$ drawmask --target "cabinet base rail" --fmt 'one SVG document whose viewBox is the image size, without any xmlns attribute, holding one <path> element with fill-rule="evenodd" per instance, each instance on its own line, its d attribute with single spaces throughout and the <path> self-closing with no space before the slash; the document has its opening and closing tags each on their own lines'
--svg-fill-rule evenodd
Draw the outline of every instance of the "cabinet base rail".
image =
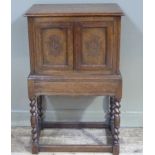
<svg viewBox="0 0 155 155">
<path fill-rule="evenodd" d="M 40 145 L 39 147 L 39 151 L 42 152 L 112 152 L 112 149 L 113 147 L 109 145 Z"/>
<path fill-rule="evenodd" d="M 105 128 L 109 129 L 110 127 L 110 125 L 102 122 L 43 122 L 42 124 L 42 128 L 78 128 L 76 129 L 85 128 Z"/>
</svg>

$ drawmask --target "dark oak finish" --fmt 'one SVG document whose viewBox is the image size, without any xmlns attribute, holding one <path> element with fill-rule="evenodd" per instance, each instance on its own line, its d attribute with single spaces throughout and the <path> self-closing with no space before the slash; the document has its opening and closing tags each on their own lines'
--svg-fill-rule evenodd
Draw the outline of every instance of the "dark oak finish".
<svg viewBox="0 0 155 155">
<path fill-rule="evenodd" d="M 43 152 L 50 152 L 48 151 L 53 152 L 112 152 L 112 146 L 104 145 L 106 146 L 102 145 L 59 145 L 43 146 L 41 144 L 40 149 L 40 151 Z"/>
<path fill-rule="evenodd" d="M 80 128 L 78 129 L 85 128 L 110 128 L 110 126 L 111 125 L 100 122 L 43 122 L 43 128 Z"/>
<path fill-rule="evenodd" d="M 119 7 L 115 4 L 45 4 L 39 4 L 33 6 L 27 11 L 26 15 L 28 19 L 29 45 L 30 49 L 30 74 L 28 78 L 28 92 L 30 101 L 31 113 L 32 139 L 32 153 L 37 153 L 40 151 L 56 151 L 62 152 L 66 151 L 75 152 L 111 152 L 115 155 L 119 155 L 119 138 L 120 116 L 120 102 L 122 95 L 122 78 L 119 70 L 120 44 L 120 35 L 121 17 L 123 13 Z M 110 121 L 108 125 L 102 122 L 43 122 L 43 105 L 42 100 L 44 95 L 56 95 L 79 96 L 79 95 L 86 96 L 109 96 L 109 109 Z M 97 145 L 58 145 L 46 146 L 39 144 L 40 131 L 45 128 L 110 128 L 113 139 L 113 144 L 105 146 Z"/>
<path fill-rule="evenodd" d="M 35 32 L 35 38 L 36 38 L 34 46 L 35 50 L 37 50 L 35 62 L 35 72 L 38 73 L 43 74 L 41 73 L 49 74 L 53 71 L 58 70 L 60 71 L 65 70 L 72 70 L 73 68 L 73 28 L 72 23 L 70 23 L 54 22 L 50 23 L 50 20 L 46 22 L 35 22 L 34 26 L 36 27 Z"/>
<path fill-rule="evenodd" d="M 119 16 L 123 15 L 123 13 L 119 6 L 116 4 L 37 4 L 35 5 L 34 5 L 27 11 L 26 16 L 62 16 L 97 16 L 97 15 L 102 16 Z"/>
<path fill-rule="evenodd" d="M 104 19 L 100 19 L 100 21 L 94 21 L 92 20 L 88 22 L 89 21 L 82 21 L 77 24 L 76 24 L 75 28 L 76 32 L 75 37 L 75 47 L 74 47 L 76 51 L 76 69 L 82 71 L 89 71 L 97 73 L 99 71 L 100 74 L 112 74 L 112 64 L 115 58 L 112 58 L 112 49 L 114 40 L 113 31 L 113 21 L 110 19 L 105 21 Z"/>
</svg>

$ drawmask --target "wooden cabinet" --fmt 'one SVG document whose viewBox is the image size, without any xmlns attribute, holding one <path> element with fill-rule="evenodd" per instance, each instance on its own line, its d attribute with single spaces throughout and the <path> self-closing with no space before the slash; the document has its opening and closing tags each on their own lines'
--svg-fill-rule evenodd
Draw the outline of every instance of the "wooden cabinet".
<svg viewBox="0 0 155 155">
<path fill-rule="evenodd" d="M 31 71 L 28 80 L 28 89 L 31 109 L 32 139 L 32 152 L 36 153 L 39 151 L 84 151 L 104 151 L 113 152 L 114 155 L 117 155 L 119 151 L 119 141 L 118 137 L 119 121 L 119 110 L 122 91 L 122 80 L 119 69 L 119 61 L 120 31 L 121 17 L 123 14 L 120 8 L 115 4 L 67 4 L 65 5 L 39 4 L 31 7 L 25 15 L 28 17 L 28 26 L 29 38 Z M 47 123 L 42 120 L 41 115 L 42 104 L 41 100 L 44 95 L 82 95 L 109 96 L 109 103 L 111 111 L 110 116 L 111 116 L 111 120 L 108 126 L 111 129 L 113 138 L 113 144 L 110 146 L 76 146 L 72 147 L 66 146 L 39 146 L 39 132 L 41 129 L 46 127 Z M 85 122 L 85 126 L 94 127 L 105 127 L 104 122 L 101 126 L 96 123 L 89 123 Z M 81 126 L 82 123 L 77 125 L 75 121 L 71 126 Z M 56 127 L 61 124 L 53 122 Z M 66 124 L 61 125 L 65 128 Z M 47 125 L 53 127 L 54 125 Z"/>
</svg>

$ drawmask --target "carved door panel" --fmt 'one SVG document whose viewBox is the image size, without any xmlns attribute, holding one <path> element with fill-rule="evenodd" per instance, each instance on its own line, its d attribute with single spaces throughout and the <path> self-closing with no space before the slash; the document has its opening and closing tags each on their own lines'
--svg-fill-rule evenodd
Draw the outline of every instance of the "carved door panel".
<svg viewBox="0 0 155 155">
<path fill-rule="evenodd" d="M 84 72 L 90 71 L 91 73 L 95 72 L 101 72 L 104 74 L 111 74 L 112 72 L 112 66 L 113 38 L 113 22 L 109 21 L 102 22 L 94 21 L 87 21 L 85 22 L 81 22 L 76 24 L 75 46 L 76 54 L 76 69 L 79 71 L 86 71 Z"/>
<path fill-rule="evenodd" d="M 63 22 L 39 22 L 41 23 L 36 23 L 36 28 L 35 39 L 36 37 L 35 44 L 36 53 L 35 66 L 35 72 L 40 73 L 50 74 L 50 73 L 62 71 L 61 72 L 69 71 L 73 69 L 73 27 L 71 23 Z"/>
</svg>

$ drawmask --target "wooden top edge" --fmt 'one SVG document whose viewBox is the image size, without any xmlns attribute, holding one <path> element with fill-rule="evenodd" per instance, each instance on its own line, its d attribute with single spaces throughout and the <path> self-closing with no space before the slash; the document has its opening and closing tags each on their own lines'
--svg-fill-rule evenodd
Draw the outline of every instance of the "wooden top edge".
<svg viewBox="0 0 155 155">
<path fill-rule="evenodd" d="M 117 4 L 113 3 L 104 3 L 106 4 L 101 3 L 103 4 L 34 4 L 25 14 L 25 16 L 61 16 L 89 16 L 87 15 L 96 16 L 120 16 L 124 15 L 123 11 L 121 9 Z"/>
</svg>

